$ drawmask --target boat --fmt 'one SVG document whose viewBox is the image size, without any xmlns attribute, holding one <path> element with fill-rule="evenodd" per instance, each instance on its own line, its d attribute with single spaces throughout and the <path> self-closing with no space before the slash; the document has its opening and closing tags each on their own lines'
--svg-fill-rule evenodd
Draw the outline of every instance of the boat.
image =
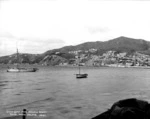
<svg viewBox="0 0 150 119">
<path fill-rule="evenodd" d="M 6 72 L 35 72 L 39 69 L 35 68 L 10 68 L 6 70 L 8 71 Z"/>
<path fill-rule="evenodd" d="M 19 67 L 19 63 L 18 65 L 19 61 L 19 53 L 17 48 L 17 66 L 13 68 L 9 68 L 8 67 L 7 72 L 15 72 L 13 73 L 18 72 L 35 72 L 39 69 L 37 68 L 25 68 Z"/>
<path fill-rule="evenodd" d="M 80 61 L 78 65 L 79 69 L 79 73 L 77 75 L 76 73 L 76 78 L 87 78 L 88 76 L 89 75 L 85 73 L 81 73 L 80 69 L 81 71 L 80 66 L 81 66 L 80 63 Z M 79 56 L 79 58 L 80 58 L 80 57 Z"/>
<path fill-rule="evenodd" d="M 87 78 L 88 74 L 76 74 L 76 78 Z"/>
</svg>

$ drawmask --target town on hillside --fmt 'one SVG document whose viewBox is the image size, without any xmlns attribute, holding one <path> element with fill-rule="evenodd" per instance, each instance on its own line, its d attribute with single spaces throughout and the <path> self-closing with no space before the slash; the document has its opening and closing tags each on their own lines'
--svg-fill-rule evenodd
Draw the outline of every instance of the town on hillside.
<svg viewBox="0 0 150 119">
<path fill-rule="evenodd" d="M 72 53 L 75 54 L 75 58 L 74 59 L 70 59 L 70 61 L 68 62 L 61 63 L 58 65 L 78 65 L 79 55 L 77 54 L 80 54 L 80 59 L 80 65 L 85 66 L 83 65 L 88 66 L 101 66 L 118 67 L 130 67 L 147 66 L 145 67 L 150 66 L 150 56 L 148 55 L 143 54 L 136 52 L 133 54 L 128 55 L 126 52 L 118 53 L 115 51 L 106 51 L 108 52 L 101 54 L 103 55 L 97 55 L 91 54 L 89 55 L 85 54 L 88 52 L 89 52 L 93 53 L 97 51 L 96 49 L 89 49 L 89 51 L 85 51 L 87 52 L 85 53 L 79 53 L 82 52 L 81 50 L 77 51 L 72 51 L 68 53 Z"/>
<path fill-rule="evenodd" d="M 150 67 L 150 42 L 140 39 L 136 39 L 124 37 L 119 37 L 117 38 L 103 42 L 98 41 L 94 42 L 88 42 L 84 43 L 74 46 L 67 46 L 57 49 L 49 50 L 41 54 L 18 53 L 18 60 L 17 58 L 17 54 L 14 54 L 7 56 L 0 57 L 0 64 L 8 64 L 6 65 L 19 63 L 22 64 L 36 64 L 46 66 L 79 66 L 77 65 L 83 66 L 87 66 L 106 67 L 104 66 L 111 67 Z M 20 60 L 19 61 L 19 62 L 16 61 Z"/>
<path fill-rule="evenodd" d="M 59 59 L 60 61 L 57 65 L 61 66 L 65 66 L 69 65 L 76 66 L 79 64 L 82 66 L 100 66 L 117 67 L 142 67 L 142 66 L 146 67 L 150 66 L 150 56 L 140 53 L 136 52 L 132 54 L 129 55 L 129 54 L 125 52 L 119 53 L 118 53 L 115 51 L 106 51 L 108 52 L 101 54 L 103 55 L 96 55 L 93 53 L 97 52 L 97 49 L 90 49 L 88 50 L 83 52 L 82 50 L 74 51 L 69 51 L 70 54 L 74 54 L 75 56 L 75 57 L 68 60 L 65 60 Z M 41 65 L 49 65 L 48 62 L 45 62 Z M 56 55 L 60 53 L 61 52 L 56 52 L 55 55 L 55 59 L 57 57 Z"/>
</svg>

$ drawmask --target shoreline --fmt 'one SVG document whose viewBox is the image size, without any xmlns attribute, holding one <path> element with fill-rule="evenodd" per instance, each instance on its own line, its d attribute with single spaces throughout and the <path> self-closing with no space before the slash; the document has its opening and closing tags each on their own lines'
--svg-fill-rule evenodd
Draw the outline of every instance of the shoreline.
<svg viewBox="0 0 150 119">
<path fill-rule="evenodd" d="M 88 65 L 84 65 L 79 67 L 91 67 L 96 68 L 94 67 L 101 68 L 137 68 L 150 69 L 150 66 L 132 66 L 118 65 L 110 65 L 96 66 Z M 35 66 L 40 68 L 41 67 L 72 67 L 76 68 L 79 66 L 77 65 L 53 65 L 55 66 L 51 65 L 37 65 L 32 64 L 28 65 L 21 65 L 26 67 L 31 66 Z M 9 66 L 6 64 L 0 64 L 1 67 L 2 65 L 2 68 L 6 68 Z M 16 65 L 11 65 L 14 66 Z"/>
</svg>

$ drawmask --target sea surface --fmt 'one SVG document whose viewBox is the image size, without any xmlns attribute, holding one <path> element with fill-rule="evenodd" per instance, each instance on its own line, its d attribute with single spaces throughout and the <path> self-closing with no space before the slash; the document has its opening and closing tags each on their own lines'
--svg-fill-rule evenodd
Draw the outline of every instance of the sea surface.
<svg viewBox="0 0 150 119">
<path fill-rule="evenodd" d="M 13 111 L 16 115 L 17 111 L 22 111 L 23 109 L 27 109 L 32 117 L 37 119 L 38 117 L 42 118 L 46 117 L 50 119 L 90 119 L 111 107 L 113 103 L 121 99 L 130 98 L 137 98 L 146 100 L 150 102 L 150 69 L 138 68 L 118 68 L 96 67 L 83 67 L 80 71 L 84 73 L 88 73 L 88 78 L 82 79 L 76 79 L 75 74 L 79 72 L 77 67 L 38 67 L 40 71 L 33 73 L 7 73 L 5 67 L 1 66 L 0 69 L 0 117 L 8 117 L 13 115 Z"/>
</svg>

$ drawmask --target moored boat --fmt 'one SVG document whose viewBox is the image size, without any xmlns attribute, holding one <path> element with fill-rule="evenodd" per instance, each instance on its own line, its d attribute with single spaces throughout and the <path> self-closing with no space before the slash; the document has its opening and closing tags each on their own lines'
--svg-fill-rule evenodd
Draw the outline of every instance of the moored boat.
<svg viewBox="0 0 150 119">
<path fill-rule="evenodd" d="M 17 51 L 17 66 L 13 68 L 9 68 L 8 67 L 7 72 L 15 72 L 13 73 L 20 72 L 35 72 L 39 69 L 37 68 L 23 68 L 19 67 L 19 63 L 18 65 L 19 61 L 19 57 L 18 48 Z"/>
<path fill-rule="evenodd" d="M 10 68 L 6 70 L 8 71 L 6 72 L 35 72 L 39 69 L 35 68 Z"/>
<path fill-rule="evenodd" d="M 87 78 L 88 74 L 76 74 L 76 78 Z"/>
<path fill-rule="evenodd" d="M 87 78 L 88 74 L 84 73 L 80 73 L 81 71 L 80 72 L 81 68 L 80 70 L 81 63 L 80 65 L 80 61 L 79 59 L 79 64 L 78 65 L 79 69 L 79 73 L 77 75 L 76 73 L 76 78 Z M 80 60 L 80 57 L 79 58 Z"/>
</svg>

